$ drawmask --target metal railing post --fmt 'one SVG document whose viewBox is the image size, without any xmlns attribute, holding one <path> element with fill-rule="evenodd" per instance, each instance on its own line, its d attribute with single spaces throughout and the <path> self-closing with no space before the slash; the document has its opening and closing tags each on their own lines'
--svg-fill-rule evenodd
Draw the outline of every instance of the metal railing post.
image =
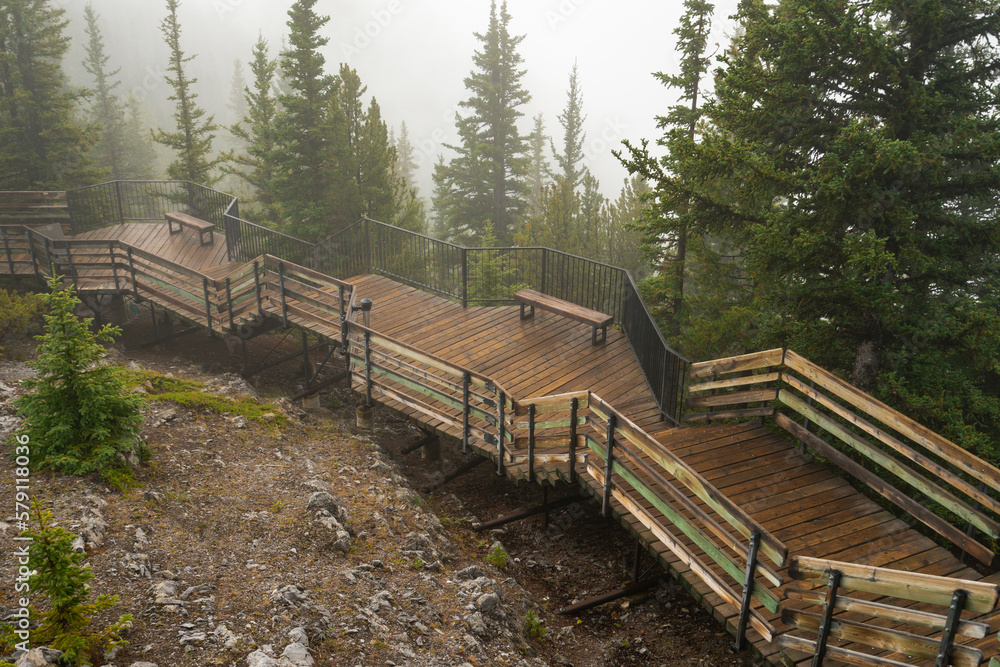
<svg viewBox="0 0 1000 667">
<path fill-rule="evenodd" d="M 119 285 L 119 281 L 117 271 L 117 267 L 116 258 L 114 252 L 114 241 L 108 244 L 110 260 L 115 288 L 115 291 L 118 292 L 120 288 Z"/>
<path fill-rule="evenodd" d="M 253 265 L 254 269 L 254 276 L 256 295 L 256 299 L 258 310 L 258 314 L 262 319 L 264 315 L 262 303 L 262 290 L 259 269 L 259 265 L 257 261 L 254 261 Z"/>
<path fill-rule="evenodd" d="M 26 237 L 28 241 L 28 246 L 34 272 L 38 283 L 44 285 L 44 281 L 41 276 L 35 251 L 34 244 L 34 238 L 31 230 L 26 230 Z"/>
<path fill-rule="evenodd" d="M 540 291 L 547 294 L 547 274 L 548 252 L 548 248 L 543 248 L 542 253 L 542 265 L 541 278 Z"/>
<path fill-rule="evenodd" d="M 137 289 L 137 283 L 132 250 L 132 246 L 127 246 L 127 252 L 133 295 L 138 302 L 139 297 Z"/>
<path fill-rule="evenodd" d="M 227 307 L 231 332 L 235 332 L 234 316 L 233 311 L 233 305 L 231 291 L 231 281 L 229 277 L 225 277 L 225 286 L 227 301 Z"/>
<path fill-rule="evenodd" d="M 371 362 L 371 357 L 370 332 L 366 330 L 364 333 L 364 347 L 365 369 L 366 393 L 366 407 L 370 408 L 373 406 L 372 395 Z"/>
<path fill-rule="evenodd" d="M 208 279 L 207 277 L 203 277 L 203 292 L 205 303 L 205 311 L 209 334 L 208 332 L 209 337 L 213 337 L 211 309 L 209 298 Z"/>
<path fill-rule="evenodd" d="M 578 398 L 574 397 L 571 401 L 571 408 L 569 454 L 569 483 L 572 484 L 576 482 L 576 459 L 577 437 L 577 425 L 579 402 Z"/>
<path fill-rule="evenodd" d="M 470 389 L 471 375 L 467 370 L 463 375 L 463 419 L 462 442 L 462 447 L 463 453 L 468 453 L 469 449 L 469 427 L 470 405 Z"/>
<path fill-rule="evenodd" d="M 279 283 L 279 290 L 282 313 L 282 318 L 283 328 L 288 328 L 287 309 L 286 299 L 284 287 L 284 263 L 279 261 L 278 265 Z"/>
<path fill-rule="evenodd" d="M 748 550 L 748 554 L 741 607 L 735 643 L 731 647 L 734 652 L 742 651 L 746 642 L 745 636 L 751 610 L 752 598 L 757 563 L 757 559 L 761 538 L 761 530 L 754 530 L 751 535 Z"/>
<path fill-rule="evenodd" d="M 347 335 L 347 315 L 346 310 L 347 304 L 345 298 L 345 291 L 343 285 L 339 285 L 339 307 L 341 339 L 341 348 L 345 350 L 348 344 Z"/>
<path fill-rule="evenodd" d="M 506 395 L 504 391 L 499 391 L 498 416 L 498 448 L 497 471 L 497 476 L 503 476 L 505 468 L 504 462 L 506 430 L 505 423 Z"/>
<path fill-rule="evenodd" d="M 528 426 L 529 430 L 528 443 L 528 482 L 535 482 L 535 449 L 536 445 L 535 436 L 535 428 L 536 408 L 535 404 L 530 404 L 528 408 Z"/>
<path fill-rule="evenodd" d="M 831 570 L 829 574 L 828 590 L 825 602 L 824 612 L 820 624 L 816 641 L 816 650 L 810 667 L 821 667 L 825 656 L 836 599 L 837 594 L 841 578 L 841 572 L 837 570 Z"/>
<path fill-rule="evenodd" d="M 951 662 L 952 652 L 958 625 L 961 620 L 961 613 L 965 605 L 968 594 L 966 591 L 959 589 L 954 592 L 949 612 L 943 632 L 939 650 L 934 667 L 947 667 Z"/>
<path fill-rule="evenodd" d="M 5 227 L 0 229 L 3 238 L 5 251 L 10 273 L 13 278 L 15 275 L 15 271 L 12 259 L 12 253 L 9 244 L 8 233 Z"/>
<path fill-rule="evenodd" d="M 609 512 L 612 481 L 614 454 L 614 440 L 617 421 L 617 415 L 611 413 L 608 418 L 606 445 L 606 458 L 605 475 L 602 504 L 602 516 L 607 517 Z"/>
<path fill-rule="evenodd" d="M 115 195 L 118 212 L 118 220 L 119 224 L 124 224 L 125 220 L 124 211 L 120 189 L 120 181 L 116 180 L 114 183 Z"/>
<path fill-rule="evenodd" d="M 464 309 L 468 306 L 468 249 L 463 247 L 461 253 L 462 263 L 461 267 L 462 275 L 462 305 Z"/>
</svg>

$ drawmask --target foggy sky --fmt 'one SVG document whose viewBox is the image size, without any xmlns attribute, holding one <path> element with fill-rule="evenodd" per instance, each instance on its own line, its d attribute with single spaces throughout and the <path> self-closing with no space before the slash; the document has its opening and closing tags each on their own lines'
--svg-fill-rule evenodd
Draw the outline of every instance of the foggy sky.
<svg viewBox="0 0 1000 667">
<path fill-rule="evenodd" d="M 512 33 L 526 36 L 519 49 L 527 72 L 522 83 L 532 96 L 519 126 L 524 135 L 531 131 L 533 115 L 544 113 L 547 131 L 559 147 L 562 130 L 556 117 L 565 107 L 569 73 L 577 60 L 583 96 L 587 162 L 607 196 L 615 198 L 627 173 L 609 152 L 624 139 L 659 138 L 654 119 L 675 102 L 675 94 L 653 78 L 652 71 L 677 72 L 674 29 L 682 10 L 682 3 L 626 0 L 508 0 Z M 397 131 L 404 120 L 417 153 L 421 194 L 428 198 L 432 192 L 431 171 L 439 153 L 448 160 L 452 153 L 442 144 L 455 142 L 454 114 L 468 94 L 463 82 L 472 69 L 471 56 L 479 44 L 473 33 L 488 29 L 489 0 L 319 0 L 316 11 L 332 16 L 323 33 L 331 40 L 325 50 L 328 72 L 335 73 L 343 61 L 354 67 L 380 105 L 384 120 Z M 188 55 L 198 54 L 190 69 L 198 79 L 199 102 L 226 125 L 233 121 L 227 108 L 235 59 L 241 59 L 248 80 L 250 51 L 260 33 L 276 55 L 287 32 L 287 11 L 293 0 L 182 0 L 179 14 L 182 27 L 182 47 Z M 167 10 L 163 0 L 91 0 L 100 18 L 111 66 L 121 68 L 122 91 L 134 92 L 147 103 L 148 123 L 172 128 L 170 89 L 163 79 L 168 53 L 158 26 Z M 83 56 L 83 0 L 57 0 L 53 3 L 66 9 L 73 43 L 65 67 L 76 83 L 91 83 L 79 64 Z M 726 47 L 736 0 L 719 1 L 710 42 Z"/>
</svg>

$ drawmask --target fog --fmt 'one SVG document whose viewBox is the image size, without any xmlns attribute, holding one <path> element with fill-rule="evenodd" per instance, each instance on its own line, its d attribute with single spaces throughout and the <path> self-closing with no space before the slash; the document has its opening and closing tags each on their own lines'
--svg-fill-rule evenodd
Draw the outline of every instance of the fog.
<svg viewBox="0 0 1000 667">
<path fill-rule="evenodd" d="M 683 8 L 681 3 L 624 0 L 509 0 L 512 33 L 526 36 L 519 49 L 527 72 L 522 83 L 532 96 L 519 126 L 523 134 L 530 132 L 533 115 L 544 113 L 547 132 L 558 141 L 562 131 L 556 118 L 565 105 L 569 74 L 574 62 L 578 63 L 587 131 L 585 149 L 588 165 L 609 197 L 615 197 L 627 173 L 610 153 L 624 139 L 658 138 L 655 118 L 675 102 L 676 94 L 659 84 L 652 71 L 677 72 L 674 29 Z M 454 114 L 468 94 L 464 86 L 478 42 L 473 33 L 487 30 L 490 3 L 486 0 L 355 0 L 350 2 L 319 0 L 316 11 L 332 16 L 323 33 L 330 41 L 325 50 L 329 72 L 334 73 L 342 61 L 355 68 L 382 109 L 383 119 L 397 132 L 404 121 L 417 152 L 421 194 L 428 198 L 432 191 L 431 170 L 438 155 L 451 156 L 444 144 L 455 142 Z M 228 106 L 235 59 L 241 59 L 248 80 L 250 51 L 260 33 L 276 55 L 287 32 L 287 10 L 293 1 L 237 0 L 182 0 L 179 14 L 182 25 L 182 49 L 197 58 L 188 66 L 198 81 L 199 102 L 226 125 L 234 120 Z M 172 128 L 170 90 L 163 78 L 168 56 L 159 27 L 167 5 L 161 0 L 91 0 L 99 15 L 112 67 L 121 67 L 122 91 L 132 92 L 146 102 L 148 123 Z M 72 41 L 66 69 L 76 84 L 91 83 L 79 63 L 84 56 L 83 17 L 84 0 L 59 0 L 54 3 L 66 9 Z M 736 0 L 717 3 L 711 43 L 728 44 Z"/>
</svg>

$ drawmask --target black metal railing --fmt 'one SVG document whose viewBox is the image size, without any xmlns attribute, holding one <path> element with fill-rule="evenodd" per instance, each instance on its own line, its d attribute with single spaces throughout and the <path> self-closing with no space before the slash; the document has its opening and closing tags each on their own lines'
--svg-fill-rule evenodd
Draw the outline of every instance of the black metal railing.
<svg viewBox="0 0 1000 667">
<path fill-rule="evenodd" d="M 230 206 L 226 208 L 223 214 L 223 228 L 227 244 L 227 255 L 230 260 L 247 262 L 266 253 L 297 264 L 315 268 L 314 256 L 315 244 L 239 218 L 238 201 L 234 198 Z M 327 273 L 333 277 L 339 274 Z"/>
<path fill-rule="evenodd" d="M 67 191 L 66 195 L 73 233 L 79 233 L 103 227 L 131 222 L 163 222 L 165 212 L 177 210 L 213 223 L 222 231 L 225 211 L 236 203 L 236 198 L 231 195 L 197 184 L 186 181 L 112 181 Z"/>
<path fill-rule="evenodd" d="M 627 270 L 544 247 L 508 248 L 466 248 L 370 219 L 364 219 L 316 245 L 314 252 L 314 268 L 328 274 L 345 278 L 366 273 L 376 273 L 458 301 L 465 305 L 515 305 L 514 295 L 519 289 L 532 288 L 570 302 L 611 315 L 629 340 L 648 384 L 665 418 L 678 424 L 683 413 L 685 382 L 689 361 L 670 347 L 642 299 L 634 280 Z"/>
</svg>

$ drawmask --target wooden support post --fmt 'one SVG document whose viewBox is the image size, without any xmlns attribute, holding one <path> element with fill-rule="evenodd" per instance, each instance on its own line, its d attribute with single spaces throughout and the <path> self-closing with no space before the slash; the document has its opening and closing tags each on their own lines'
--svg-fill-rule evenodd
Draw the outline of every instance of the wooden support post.
<svg viewBox="0 0 1000 667">
<path fill-rule="evenodd" d="M 235 329 L 232 298 L 231 289 L 231 281 L 229 277 L 225 277 L 225 286 L 227 301 L 227 308 L 229 319 L 230 331 L 235 333 Z"/>
<path fill-rule="evenodd" d="M 438 440 L 438 436 L 435 434 L 427 434 L 415 443 L 401 450 L 400 455 L 405 456 L 420 449 L 429 445 Z"/>
<path fill-rule="evenodd" d="M 425 488 L 425 492 L 430 493 L 439 489 L 449 482 L 469 472 L 480 465 L 488 461 L 488 458 L 480 457 L 462 466 L 446 476 L 438 483 Z"/>
<path fill-rule="evenodd" d="M 463 418 L 462 441 L 462 449 L 463 453 L 468 453 L 469 449 L 469 426 L 470 404 L 470 393 L 471 375 L 467 370 L 463 375 Z"/>
<path fill-rule="evenodd" d="M 113 242 L 108 244 L 110 260 L 115 288 L 115 291 L 118 292 L 120 288 L 119 285 L 119 281 L 117 271 L 117 265 L 115 256 L 114 252 L 114 248 L 115 244 Z"/>
<path fill-rule="evenodd" d="M 303 364 L 305 380 L 305 388 L 309 390 L 311 382 L 311 365 L 309 352 L 308 335 L 307 331 L 303 328 L 301 331 L 303 354 L 304 359 Z"/>
<path fill-rule="evenodd" d="M 571 505 L 579 502 L 583 499 L 579 496 L 571 495 L 556 501 L 549 503 L 546 496 L 544 504 L 534 508 L 524 510 L 500 517 L 481 524 L 473 529 L 477 532 L 481 532 L 495 528 L 539 514 L 547 514 L 549 510 Z"/>
<path fill-rule="evenodd" d="M 746 640 L 745 636 L 752 605 L 752 593 L 754 585 L 757 563 L 757 559 L 761 538 L 761 530 L 754 530 L 750 538 L 741 607 L 735 643 L 731 647 L 734 652 L 741 652 L 745 646 Z"/>
<path fill-rule="evenodd" d="M 208 277 L 203 277 L 203 294 L 205 302 L 205 311 L 208 329 L 209 338 L 214 336 L 212 325 L 211 306 L 209 296 L 208 281 Z"/>
<path fill-rule="evenodd" d="M 157 319 L 155 309 L 155 304 L 151 301 L 149 303 L 151 314 L 153 329 L 154 336 L 154 340 L 159 340 L 159 332 Z"/>
<path fill-rule="evenodd" d="M 284 263 L 279 261 L 278 265 L 279 283 L 279 290 L 282 313 L 282 327 L 288 329 L 287 309 L 286 298 L 284 288 Z"/>
<path fill-rule="evenodd" d="M 576 481 L 576 459 L 577 437 L 577 424 L 579 404 L 578 398 L 574 397 L 571 401 L 571 408 L 569 454 L 569 483 L 573 485 Z"/>
<path fill-rule="evenodd" d="M 370 331 L 364 331 L 364 352 L 365 370 L 366 392 L 366 407 L 370 409 L 373 405 L 372 396 L 371 359 Z"/>
<path fill-rule="evenodd" d="M 498 418 L 498 446 L 497 469 L 497 476 L 503 476 L 505 468 L 504 464 L 506 431 L 505 426 L 505 418 L 506 396 L 505 392 L 499 391 Z"/>
<path fill-rule="evenodd" d="M 528 408 L 528 427 L 529 431 L 528 438 L 528 482 L 535 482 L 535 449 L 536 445 L 535 430 L 536 408 L 535 404 L 530 404 Z"/>
<path fill-rule="evenodd" d="M 838 590 L 840 584 L 841 574 L 839 570 L 831 570 L 829 574 L 828 590 L 825 602 L 824 612 L 821 621 L 816 642 L 816 648 L 811 667 L 821 667 L 824 659 L 828 639 Z"/>
<path fill-rule="evenodd" d="M 958 626 L 961 619 L 961 614 L 968 596 L 967 592 L 963 590 L 956 590 L 953 595 L 949 612 L 943 633 L 938 655 L 935 663 L 935 667 L 946 667 L 950 664 L 954 642 Z"/>
<path fill-rule="evenodd" d="M 610 413 L 608 420 L 606 442 L 606 459 L 605 474 L 602 505 L 602 516 L 607 517 L 610 509 L 610 500 L 612 484 L 612 479 L 614 455 L 614 441 L 617 418 L 616 414 Z"/>
</svg>

